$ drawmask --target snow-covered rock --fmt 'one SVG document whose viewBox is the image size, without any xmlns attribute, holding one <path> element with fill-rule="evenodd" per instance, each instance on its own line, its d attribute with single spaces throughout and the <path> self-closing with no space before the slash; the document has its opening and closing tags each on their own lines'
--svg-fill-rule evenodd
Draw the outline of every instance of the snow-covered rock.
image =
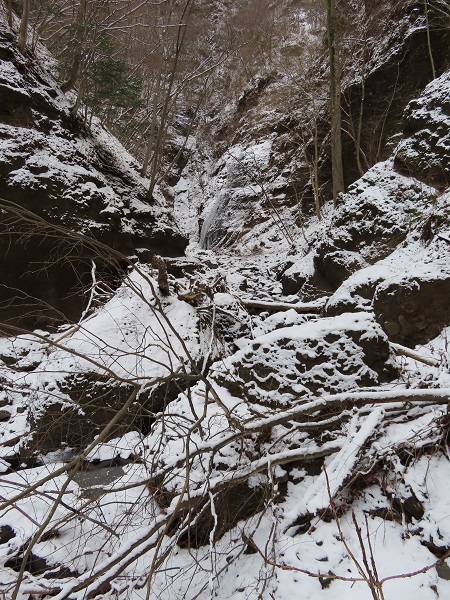
<svg viewBox="0 0 450 600">
<path fill-rule="evenodd" d="M 411 174 L 415 177 L 437 187 L 447 187 L 450 183 L 450 70 L 430 83 L 419 98 L 410 102 L 404 111 L 404 130 L 410 136 L 400 143 L 395 153 L 395 162 L 398 169 Z"/>
<path fill-rule="evenodd" d="M 126 256 L 134 256 L 138 250 L 172 257 L 183 254 L 187 242 L 177 229 L 166 206 L 146 199 L 146 180 L 139 176 L 137 163 L 95 118 L 90 129 L 81 116 L 72 115 L 70 101 L 62 94 L 51 74 L 36 62 L 19 53 L 15 37 L 4 22 L 0 22 L 0 98 L 0 191 L 2 218 L 0 226 L 0 269 L 2 273 L 2 285 L 0 289 L 1 321 L 22 319 L 19 324 L 30 326 L 51 321 L 61 322 L 61 314 L 76 320 L 82 311 L 84 285 L 89 285 L 92 258 L 98 263 L 98 271 L 106 277 L 114 271 L 104 252 L 93 253 L 83 246 L 83 241 L 74 239 L 66 245 L 56 242 L 50 228 L 45 232 L 38 222 L 32 227 L 33 216 L 27 215 L 28 228 L 25 235 L 24 216 L 18 217 L 16 208 L 34 213 L 53 225 L 66 227 L 74 232 L 92 237 Z M 11 303 L 11 292 L 14 288 L 17 300 Z"/>
<path fill-rule="evenodd" d="M 395 373 L 388 342 L 386 337 L 371 315 L 365 313 L 349 314 L 333 318 L 321 319 L 299 325 L 279 328 L 252 341 L 240 351 L 212 368 L 211 377 L 237 398 L 245 398 L 250 402 L 273 408 L 285 407 L 301 399 L 326 393 L 348 391 L 358 387 L 375 385 L 392 378 Z"/>
</svg>

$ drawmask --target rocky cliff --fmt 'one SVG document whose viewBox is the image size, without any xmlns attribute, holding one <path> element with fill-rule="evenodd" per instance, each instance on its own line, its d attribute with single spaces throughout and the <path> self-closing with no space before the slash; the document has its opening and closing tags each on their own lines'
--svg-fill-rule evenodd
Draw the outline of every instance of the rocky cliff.
<svg viewBox="0 0 450 600">
<path fill-rule="evenodd" d="M 32 212 L 54 225 L 63 225 L 103 243 L 126 256 L 139 255 L 149 259 L 154 253 L 166 256 L 177 256 L 182 254 L 187 243 L 177 229 L 163 199 L 150 205 L 146 198 L 146 182 L 138 175 L 136 162 L 97 121 L 90 129 L 82 118 L 72 115 L 70 102 L 61 92 L 43 61 L 50 59 L 42 48 L 40 61 L 30 54 L 21 55 L 15 37 L 5 24 L 0 23 L 0 92 L 1 96 L 0 123 L 1 150 L 0 159 L 0 198 Z M 84 289 L 89 284 L 93 257 L 98 264 L 100 274 L 107 276 L 110 269 L 102 263 L 102 257 L 72 244 L 64 245 L 49 232 L 39 232 L 38 224 L 29 235 L 21 235 L 8 221 L 7 213 L 3 212 L 0 267 L 3 284 L 0 291 L 1 321 L 15 320 L 27 326 L 78 318 L 86 304 Z M 11 303 L 11 292 L 14 288 L 18 294 Z"/>
<path fill-rule="evenodd" d="M 311 208 L 309 173 L 287 115 L 300 121 L 301 105 L 292 112 L 279 103 L 280 79 L 253 80 L 238 102 L 218 118 L 214 142 L 201 130 L 189 141 L 190 158 L 178 180 L 164 190 L 174 203 L 169 212 L 162 195 L 149 207 L 134 161 L 95 120 L 92 130 L 70 115 L 70 106 L 47 71 L 32 56 L 18 53 L 14 34 L 4 24 L 0 30 L 0 115 L 2 330 L 0 341 L 0 590 L 6 598 L 109 599 L 235 598 L 378 599 L 404 595 L 419 600 L 450 596 L 450 550 L 449 501 L 444 483 L 449 478 L 450 324 L 450 75 L 442 42 L 449 31 L 433 33 L 439 76 L 433 79 L 425 68 L 426 32 L 408 8 L 389 35 L 381 36 L 365 100 L 384 107 L 380 84 L 403 64 L 403 93 L 391 101 L 379 157 L 356 176 L 354 152 L 349 150 L 349 185 L 334 208 L 324 189 L 320 220 Z M 165 256 L 170 274 L 146 262 L 155 253 Z M 347 80 L 349 96 L 358 98 L 358 85 Z M 320 175 L 327 179 L 326 157 Z M 414 63 L 425 66 L 414 76 Z"/>
</svg>

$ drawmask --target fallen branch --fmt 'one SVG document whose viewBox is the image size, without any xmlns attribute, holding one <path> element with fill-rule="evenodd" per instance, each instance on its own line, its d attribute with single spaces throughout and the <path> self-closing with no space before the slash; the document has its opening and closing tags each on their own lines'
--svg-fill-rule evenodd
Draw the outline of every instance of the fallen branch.
<svg viewBox="0 0 450 600">
<path fill-rule="evenodd" d="M 265 456 L 252 462 L 247 466 L 226 472 L 216 477 L 210 478 L 209 483 L 209 489 L 215 493 L 230 483 L 234 484 L 248 480 L 251 476 L 261 472 L 266 472 L 270 468 L 277 465 L 281 465 L 299 461 L 311 462 L 317 459 L 332 455 L 340 451 L 342 447 L 342 442 L 338 441 L 325 443 L 319 447 L 296 449 Z M 199 495 L 204 496 L 204 492 L 200 490 L 190 490 L 189 500 Z"/>
<path fill-rule="evenodd" d="M 278 425 L 291 423 L 297 431 L 309 431 L 322 428 L 328 424 L 335 424 L 344 418 L 349 416 L 347 409 L 375 404 L 384 406 L 389 404 L 404 403 L 446 404 L 450 402 L 450 388 L 427 390 L 413 390 L 404 388 L 400 390 L 391 390 L 383 392 L 361 391 L 343 393 L 325 396 L 297 406 L 289 410 L 276 413 L 267 418 L 257 419 L 253 418 L 239 423 L 238 431 L 224 433 L 221 438 L 199 442 L 188 453 L 190 460 L 207 452 L 217 453 L 221 449 L 242 438 Z M 266 469 L 268 465 L 283 464 L 298 460 L 311 460 L 338 452 L 342 446 L 342 442 L 335 442 L 331 445 L 325 444 L 316 450 L 307 449 L 293 450 L 278 454 L 268 455 L 246 467 L 229 472 L 221 476 L 223 482 L 238 482 L 246 479 L 251 475 Z M 145 483 L 160 481 L 176 469 L 182 467 L 186 460 L 184 456 L 165 463 L 163 468 L 154 471 L 151 478 Z M 326 412 L 327 418 L 315 421 L 310 421 L 311 414 Z M 191 489 L 191 498 L 197 494 Z"/>
<path fill-rule="evenodd" d="M 435 359 L 425 357 L 415 351 L 401 345 L 395 343 L 391 343 L 391 346 L 396 354 L 401 356 L 405 356 L 413 359 L 426 365 L 435 367 L 439 366 L 440 362 Z"/>
<path fill-rule="evenodd" d="M 257 300 L 248 300 L 242 299 L 241 302 L 244 308 L 265 310 L 271 312 L 277 312 L 290 310 L 292 309 L 299 313 L 309 313 L 320 314 L 326 303 L 326 298 L 320 299 L 310 303 L 299 303 L 295 304 L 278 302 L 269 302 Z"/>
<path fill-rule="evenodd" d="M 380 405 L 417 402 L 429 404 L 446 404 L 450 402 L 450 388 L 425 390 L 421 389 L 414 390 L 402 388 L 403 389 L 380 392 L 359 390 L 354 392 L 347 392 L 326 396 L 305 402 L 289 410 L 276 413 L 267 418 L 257 419 L 253 418 L 239 423 L 238 430 L 213 441 L 209 440 L 197 445 L 189 454 L 191 459 L 205 452 L 211 451 L 216 452 L 222 448 L 243 437 L 275 426 L 292 422 L 297 431 L 305 431 L 320 428 L 328 423 L 335 423 L 340 417 L 349 416 L 345 411 L 350 408 L 376 404 Z M 157 472 L 155 476 L 164 477 L 174 469 L 181 467 L 184 463 L 185 458 L 178 458 L 166 464 L 162 470 Z M 327 418 L 313 422 L 309 420 L 302 422 L 304 418 L 326 410 Z"/>
<path fill-rule="evenodd" d="M 341 448 L 328 466 L 330 474 L 330 479 L 326 471 L 322 472 L 317 479 L 306 491 L 297 508 L 297 512 L 294 521 L 302 514 L 315 514 L 326 507 L 331 499 L 341 488 L 352 472 L 361 450 L 369 439 L 373 436 L 384 416 L 384 410 L 378 406 L 369 416 L 361 419 L 357 413 L 347 426 L 348 432 L 346 439 L 341 444 Z M 330 480 L 333 485 L 330 489 Z"/>
<path fill-rule="evenodd" d="M 326 409 L 332 411 L 337 409 L 342 411 L 347 408 L 363 406 L 373 404 L 407 403 L 418 402 L 429 404 L 446 404 L 450 402 L 450 388 L 426 389 L 410 389 L 402 388 L 397 390 L 375 391 L 368 391 L 360 390 L 324 396 L 310 401 L 306 401 L 289 410 L 277 413 L 266 418 L 258 420 L 252 419 L 243 423 L 246 429 L 249 425 L 253 429 L 273 426 L 300 419 L 304 416 Z"/>
<path fill-rule="evenodd" d="M 442 240 L 450 244 L 450 239 L 442 234 L 437 234 L 437 237 Z"/>
</svg>

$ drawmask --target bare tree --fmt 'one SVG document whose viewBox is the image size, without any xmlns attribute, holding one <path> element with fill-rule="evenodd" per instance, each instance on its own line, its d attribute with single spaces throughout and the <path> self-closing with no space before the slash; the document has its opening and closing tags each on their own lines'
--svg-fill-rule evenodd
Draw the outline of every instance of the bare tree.
<svg viewBox="0 0 450 600">
<path fill-rule="evenodd" d="M 21 20 L 20 22 L 19 39 L 18 41 L 19 49 L 24 54 L 26 47 L 27 43 L 28 29 L 30 13 L 30 0 L 23 0 L 22 5 L 23 6 Z"/>
<path fill-rule="evenodd" d="M 149 139 L 142 169 L 144 175 L 151 164 L 150 182 L 147 197 L 152 200 L 155 185 L 164 151 L 165 140 L 167 136 L 171 103 L 173 99 L 172 94 L 181 54 L 185 42 L 190 13 L 192 8 L 193 0 L 187 0 L 178 19 L 174 14 L 174 4 L 171 0 L 167 4 L 161 31 L 161 39 L 160 60 L 157 78 L 157 82 L 153 100 L 152 118 L 150 130 Z M 174 30 L 176 36 L 171 36 Z M 162 81 L 167 82 L 164 86 Z M 162 107 L 158 110 L 160 104 Z"/>
<path fill-rule="evenodd" d="M 67 79 L 61 85 L 61 89 L 65 93 L 74 88 L 79 78 L 81 66 L 82 64 L 83 50 L 86 40 L 86 26 L 87 4 L 87 0 L 80 0 L 74 25 L 75 33 L 74 47 L 72 48 L 73 56 L 72 63 L 70 67 Z"/>
<path fill-rule="evenodd" d="M 333 203 L 336 205 L 337 196 L 344 190 L 344 178 L 342 156 L 342 146 L 341 135 L 342 131 L 341 118 L 341 70 L 339 52 L 339 47 L 335 0 L 327 0 L 327 29 L 329 52 L 330 78 L 330 103 L 331 125 L 331 149 L 332 171 Z"/>
</svg>

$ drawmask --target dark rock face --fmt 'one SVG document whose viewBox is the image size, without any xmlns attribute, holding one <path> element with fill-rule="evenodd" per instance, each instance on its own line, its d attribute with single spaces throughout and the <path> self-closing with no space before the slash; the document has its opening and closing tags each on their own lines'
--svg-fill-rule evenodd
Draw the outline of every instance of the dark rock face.
<svg viewBox="0 0 450 600">
<path fill-rule="evenodd" d="M 132 385 L 120 384 L 103 376 L 93 373 L 72 374 L 58 386 L 61 394 L 67 396 L 68 402 L 55 402 L 46 407 L 30 425 L 33 432 L 33 439 L 27 446 L 27 452 L 37 449 L 41 452 L 51 452 L 63 448 L 80 449 L 86 446 L 103 429 L 122 407 L 134 390 Z M 179 393 L 179 388 L 173 383 L 161 386 L 150 393 L 143 393 L 129 408 L 108 434 L 108 439 L 120 436 L 132 430 L 141 431 L 144 435 L 149 432 L 153 419 L 149 416 L 149 412 L 154 413 L 162 410 L 167 402 Z"/>
<path fill-rule="evenodd" d="M 0 141 L 0 269 L 2 284 L 0 291 L 0 322 L 11 321 L 23 327 L 43 326 L 66 319 L 77 320 L 81 314 L 83 305 L 82 287 L 89 283 L 92 260 L 96 261 L 100 278 L 112 273 L 101 255 L 93 256 L 78 243 L 68 253 L 64 248 L 64 235 L 44 235 L 39 230 L 23 232 L 22 221 L 12 217 L 2 201 L 6 200 L 34 213 L 50 223 L 93 238 L 127 256 L 136 254 L 135 247 L 164 256 L 178 256 L 183 254 L 187 243 L 172 223 L 167 210 L 146 200 L 145 182 L 137 175 L 137 166 L 115 140 L 97 124 L 92 132 L 79 118 L 71 116 L 69 104 L 50 75 L 29 58 L 19 53 L 14 36 L 5 25 L 0 24 Z"/>
<path fill-rule="evenodd" d="M 338 251 L 327 251 L 326 245 L 322 245 L 314 259 L 314 263 L 316 267 L 324 276 L 327 281 L 337 288 L 342 283 L 353 273 L 365 266 L 365 262 L 360 254 L 350 251 L 336 250 Z"/>
<path fill-rule="evenodd" d="M 250 517 L 263 509 L 266 500 L 270 492 L 270 487 L 268 483 L 264 486 L 250 487 L 245 483 L 229 484 L 215 496 L 215 508 L 217 520 L 217 526 L 215 526 L 215 520 L 211 512 L 210 501 L 204 502 L 199 506 L 192 506 L 189 510 L 193 524 L 178 538 L 177 542 L 181 547 L 196 548 L 209 543 L 210 533 L 215 527 L 215 534 L 214 541 L 220 539 L 224 534 L 235 526 L 239 521 Z"/>
<path fill-rule="evenodd" d="M 281 277 L 282 289 L 284 295 L 292 295 L 298 293 L 306 282 L 306 277 L 298 273 L 294 271 L 290 272 L 284 272 Z"/>
<path fill-rule="evenodd" d="M 0 331 L 7 331 L 11 325 L 25 328 L 44 327 L 62 322 L 67 319 L 77 322 L 81 314 L 85 297 L 91 281 L 92 259 L 98 265 L 100 278 L 114 287 L 118 280 L 117 275 L 101 258 L 87 251 L 82 256 L 76 249 L 76 244 L 67 240 L 58 240 L 53 237 L 36 234 L 23 237 L 11 234 L 0 225 L 0 271 L 2 275 L 0 286 Z"/>
<path fill-rule="evenodd" d="M 25 571 L 27 571 L 33 575 L 44 575 L 44 579 L 61 579 L 78 576 L 78 573 L 60 565 L 51 563 L 47 556 L 47 560 L 31 552 L 25 564 Z M 4 565 L 19 573 L 22 565 L 23 557 L 20 553 L 7 561 Z"/>
<path fill-rule="evenodd" d="M 449 244 L 448 239 L 449 225 L 449 196 L 447 192 L 436 200 L 434 207 L 421 217 L 409 234 L 405 242 L 384 260 L 357 272 L 342 284 L 329 300 L 325 308 L 325 315 L 336 316 L 349 311 L 357 311 L 374 310 L 376 318 L 392 341 L 411 346 L 426 343 L 437 336 L 450 322 L 450 299 Z"/>
<path fill-rule="evenodd" d="M 11 527 L 7 525 L 4 525 L 0 526 L 0 544 L 5 544 L 12 539 L 16 537 L 16 535 L 12 527 Z"/>
<path fill-rule="evenodd" d="M 390 48 L 384 59 L 369 71 L 364 83 L 364 90 L 359 83 L 352 83 L 345 92 L 346 111 L 352 116 L 352 122 L 344 128 L 350 130 L 357 127 L 356 121 L 362 105 L 364 117 L 361 134 L 361 147 L 369 166 L 388 157 L 393 149 L 389 139 L 401 132 L 401 118 L 406 102 L 417 95 L 433 78 L 429 56 L 427 35 L 424 26 L 414 26 L 414 21 L 419 15 L 408 17 L 406 13 L 411 12 L 411 7 L 405 9 L 405 5 L 398 3 L 397 29 L 392 28 L 388 44 Z M 429 1 L 430 18 L 435 29 L 430 32 L 430 39 L 436 71 L 438 75 L 446 71 L 450 62 L 450 34 L 442 10 L 435 10 Z M 347 133 L 343 133 L 343 155 L 345 176 L 347 185 L 359 178 L 357 166 L 354 139 Z M 389 39 L 389 32 L 383 43 Z M 418 2 L 412 5 L 418 8 Z"/>
<path fill-rule="evenodd" d="M 325 296 L 329 296 L 335 291 L 336 287 L 325 276 L 318 266 L 319 262 L 316 255 L 312 260 L 315 267 L 312 274 L 302 265 L 301 258 L 299 262 L 295 263 L 279 275 L 281 281 L 283 293 L 285 295 L 299 294 L 304 302 L 312 301 Z"/>
<path fill-rule="evenodd" d="M 123 405 L 133 390 L 132 386 L 118 385 L 104 377 L 94 374 L 70 375 L 60 386 L 60 391 L 67 395 L 68 402 L 59 402 L 50 404 L 31 424 L 34 432 L 33 441 L 29 443 L 28 447 L 31 451 L 36 448 L 43 452 L 55 451 L 61 448 L 68 448 L 77 449 L 86 446 L 114 416 Z M 137 429 L 139 422 L 139 411 L 133 405 L 125 416 L 112 430 L 110 437 L 114 437 L 123 434 L 133 426 Z"/>
<path fill-rule="evenodd" d="M 424 344 L 437 336 L 446 325 L 450 324 L 450 277 L 448 274 L 441 277 L 422 279 L 415 277 L 409 277 L 405 280 L 390 283 L 389 280 L 377 287 L 374 299 L 374 308 L 377 319 L 389 336 L 392 341 L 413 347 L 417 344 Z"/>
<path fill-rule="evenodd" d="M 421 97 L 409 103 L 404 114 L 404 132 L 410 136 L 400 144 L 396 153 L 395 164 L 398 169 L 437 187 L 447 187 L 450 182 L 450 73 L 447 72 L 427 86 Z"/>
</svg>

